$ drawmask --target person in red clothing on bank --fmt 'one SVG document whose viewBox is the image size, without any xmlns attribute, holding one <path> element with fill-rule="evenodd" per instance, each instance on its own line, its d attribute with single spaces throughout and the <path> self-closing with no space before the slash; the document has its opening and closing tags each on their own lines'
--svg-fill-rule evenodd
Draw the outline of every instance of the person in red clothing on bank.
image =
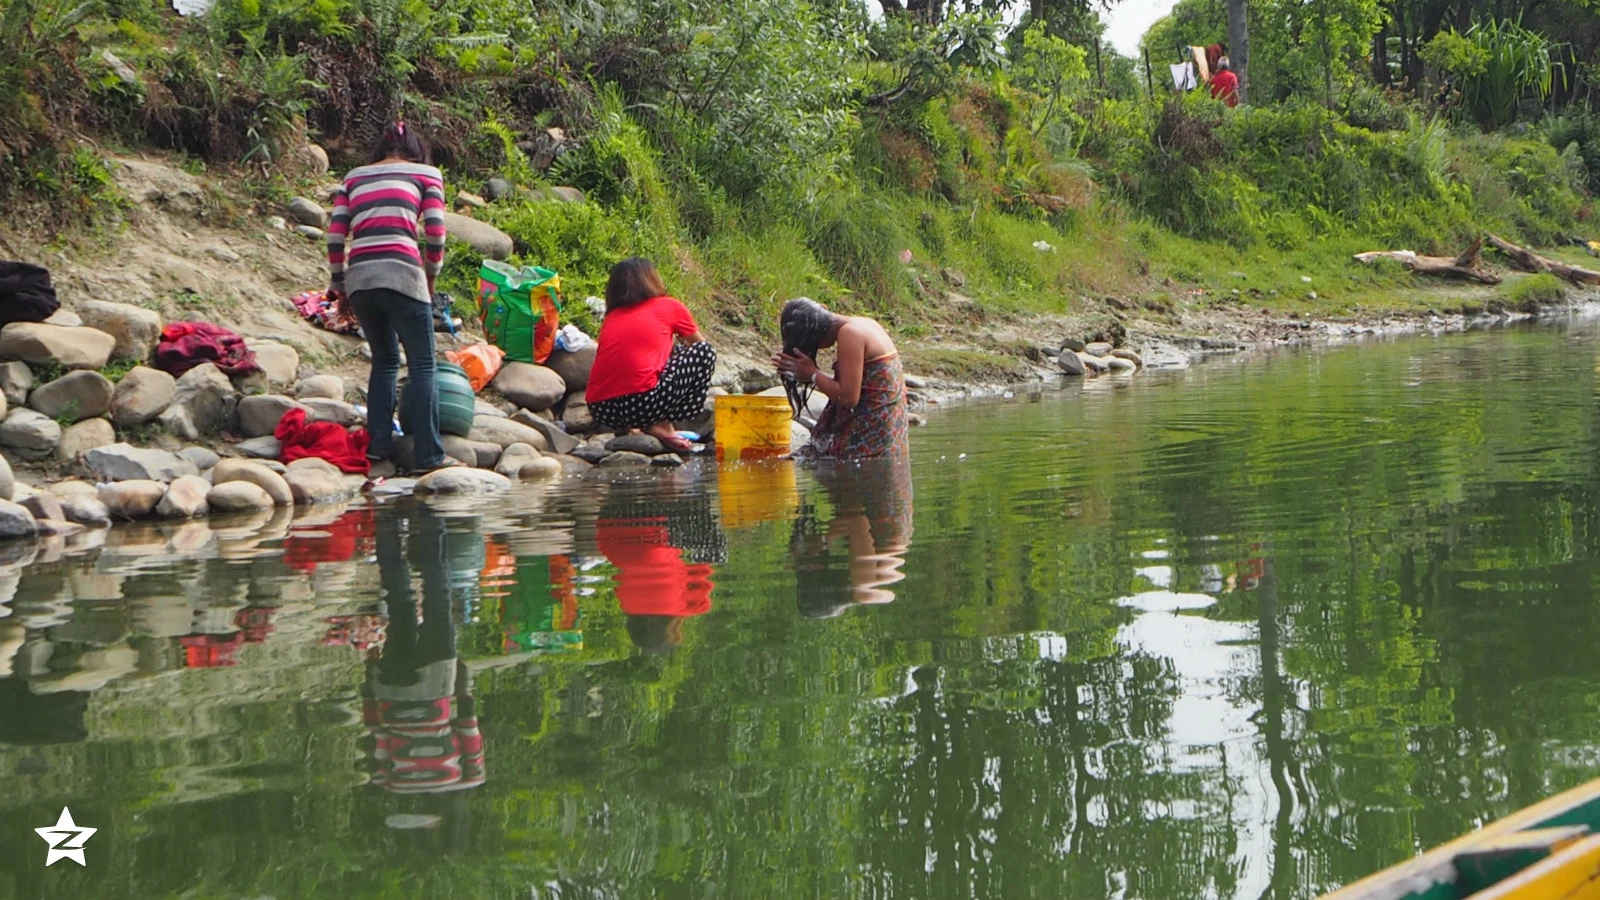
<svg viewBox="0 0 1600 900">
<path fill-rule="evenodd" d="M 701 415 L 716 363 L 716 352 L 704 339 L 687 307 L 668 295 L 656 267 L 648 260 L 632 257 L 617 264 L 610 274 L 606 291 L 606 314 L 600 331 L 597 354 L 585 396 L 596 422 L 616 430 L 645 431 L 673 450 L 688 450 L 691 443 L 678 435 L 674 421 Z"/>
<path fill-rule="evenodd" d="M 1210 93 L 1213 98 L 1220 99 L 1230 108 L 1238 106 L 1238 78 L 1231 68 L 1231 62 L 1226 56 L 1218 59 L 1217 70 L 1213 76 L 1210 87 Z"/>
</svg>

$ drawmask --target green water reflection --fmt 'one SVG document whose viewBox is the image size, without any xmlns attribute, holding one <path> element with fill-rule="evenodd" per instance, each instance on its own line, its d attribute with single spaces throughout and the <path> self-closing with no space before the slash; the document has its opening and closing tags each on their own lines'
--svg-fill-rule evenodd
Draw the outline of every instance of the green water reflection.
<svg viewBox="0 0 1600 900">
<path fill-rule="evenodd" d="M 235 522 L 116 530 L 99 546 L 52 546 L 0 569 L 0 897 L 947 897 L 1311 897 L 1599 773 L 1600 515 L 1595 375 L 1600 330 L 1583 322 L 1563 329 L 1487 333 L 1242 359 L 952 412 L 916 434 L 911 466 L 726 472 L 704 467 L 598 487 L 524 488 L 503 502 L 431 509 L 408 501 Z M 50 866 L 34 828 L 54 823 L 62 806 L 98 833 L 87 846 L 90 867 Z"/>
</svg>

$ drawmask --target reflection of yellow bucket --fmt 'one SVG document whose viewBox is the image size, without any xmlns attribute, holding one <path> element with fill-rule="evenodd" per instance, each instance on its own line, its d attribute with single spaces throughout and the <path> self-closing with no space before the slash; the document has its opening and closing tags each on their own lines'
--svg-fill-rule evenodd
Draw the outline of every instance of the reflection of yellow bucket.
<svg viewBox="0 0 1600 900">
<path fill-rule="evenodd" d="M 757 395 L 726 395 L 715 398 L 715 427 L 716 455 L 719 460 L 748 460 L 778 457 L 789 453 L 791 411 L 786 397 Z"/>
<path fill-rule="evenodd" d="M 794 464 L 786 459 L 747 463 L 726 463 L 719 466 L 718 480 L 722 526 L 726 529 L 738 529 L 766 522 L 793 518 L 798 509 L 799 501 Z"/>
</svg>

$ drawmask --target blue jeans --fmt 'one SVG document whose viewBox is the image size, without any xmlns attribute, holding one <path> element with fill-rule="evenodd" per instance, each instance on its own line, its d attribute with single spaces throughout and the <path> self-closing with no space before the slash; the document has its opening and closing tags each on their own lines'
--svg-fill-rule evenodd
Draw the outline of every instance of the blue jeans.
<svg viewBox="0 0 1600 900">
<path fill-rule="evenodd" d="M 413 459 L 420 470 L 439 466 L 445 456 L 440 437 L 432 306 L 395 291 L 379 289 L 351 293 L 350 303 L 373 354 L 368 390 L 369 456 L 376 459 L 391 459 L 394 448 L 393 422 L 396 404 L 400 345 L 405 347 L 408 374 L 407 407 L 401 411 L 401 429 L 413 439 Z"/>
</svg>

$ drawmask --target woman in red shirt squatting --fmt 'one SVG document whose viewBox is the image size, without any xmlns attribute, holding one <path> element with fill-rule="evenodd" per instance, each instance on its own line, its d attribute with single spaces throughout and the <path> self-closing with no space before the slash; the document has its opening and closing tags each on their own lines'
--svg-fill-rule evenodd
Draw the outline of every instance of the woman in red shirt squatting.
<svg viewBox="0 0 1600 900">
<path fill-rule="evenodd" d="M 596 421 L 616 430 L 645 431 L 673 450 L 688 450 L 690 443 L 678 436 L 674 422 L 702 414 L 716 362 L 715 350 L 704 339 L 688 309 L 678 300 L 669 296 L 653 263 L 639 257 L 619 262 L 610 273 L 606 293 L 606 315 L 600 332 L 597 355 L 585 396 Z"/>
</svg>

